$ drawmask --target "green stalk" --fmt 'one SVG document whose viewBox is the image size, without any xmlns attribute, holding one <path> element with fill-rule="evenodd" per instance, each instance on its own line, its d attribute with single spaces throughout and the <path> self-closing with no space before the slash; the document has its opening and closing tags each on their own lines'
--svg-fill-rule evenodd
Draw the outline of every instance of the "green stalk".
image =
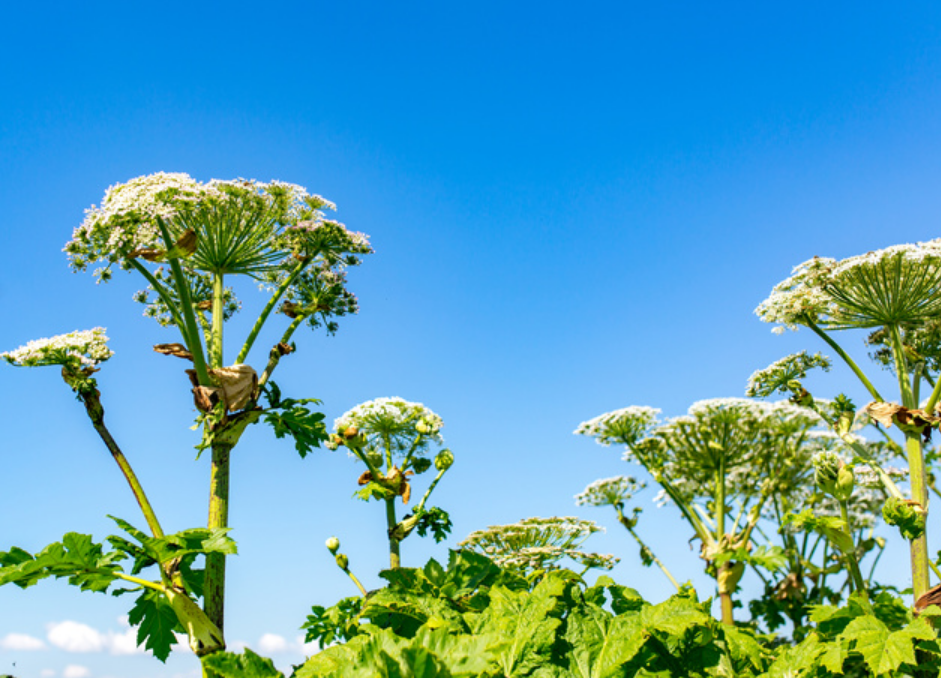
<svg viewBox="0 0 941 678">
<path fill-rule="evenodd" d="M 844 558 L 850 572 L 856 590 L 868 599 L 868 594 L 865 583 L 862 577 L 858 562 L 854 554 L 844 554 Z M 850 526 L 847 505 L 847 501 L 841 500 L 839 502 L 844 525 L 843 528 L 844 533 L 850 538 L 851 542 L 855 544 Z"/>
<path fill-rule="evenodd" d="M 224 311 L 224 275 L 216 272 L 213 277 L 211 344 L 209 346 L 209 352 L 210 364 L 212 368 L 218 368 L 223 366 L 223 333 Z"/>
<path fill-rule="evenodd" d="M 199 331 L 195 317 L 191 295 L 184 273 L 178 259 L 174 257 L 167 257 L 177 291 L 179 295 L 182 307 L 181 309 L 187 334 L 193 341 L 188 347 L 193 357 L 194 365 L 200 384 L 207 386 L 210 382 L 202 345 L 199 339 Z M 168 251 L 172 249 L 174 244 L 166 225 L 162 218 L 158 216 L 156 221 L 166 244 Z"/>
<path fill-rule="evenodd" d="M 271 375 L 280 362 L 281 354 L 275 346 L 269 354 L 269 361 L 259 379 L 258 384 L 259 389 L 264 386 L 271 376 Z M 279 343 L 284 344 L 288 344 L 290 338 L 306 317 L 304 316 L 298 316 L 291 323 L 283 335 Z"/>
<path fill-rule="evenodd" d="M 283 295 L 304 269 L 310 262 L 313 258 L 305 258 L 300 262 L 275 291 L 260 314 L 252 328 L 236 359 L 236 364 L 240 364 L 244 362 L 262 328 L 273 310 Z"/>
<path fill-rule="evenodd" d="M 94 427 L 105 444 L 123 474 L 141 509 L 154 537 L 159 538 L 165 536 L 155 513 L 134 471 L 104 423 L 104 411 L 100 401 L 100 396 L 95 388 L 79 392 Z"/>
<path fill-rule="evenodd" d="M 884 402 L 884 400 L 877 390 L 858 366 L 846 352 L 824 331 L 820 328 L 809 318 L 805 317 L 804 321 L 810 329 L 820 336 L 844 361 L 850 368 L 876 401 Z"/>
<path fill-rule="evenodd" d="M 909 476 L 912 499 L 927 511 L 927 476 L 920 437 L 918 433 L 905 432 L 905 446 L 909 469 Z M 917 601 L 930 587 L 929 563 L 926 531 L 918 538 L 910 541 L 910 555 L 912 576 L 913 598 Z M 899 383 L 903 405 L 911 409 L 917 408 L 917 402 L 913 402 L 914 395 L 912 391 L 899 328 L 894 325 L 889 327 L 891 335 L 893 356 Z"/>
<path fill-rule="evenodd" d="M 184 340 L 184 343 L 189 347 L 191 339 L 188 334 L 187 327 L 179 309 L 170 295 L 168 290 L 163 286 L 149 270 L 135 259 L 131 258 L 126 259 L 137 271 L 141 273 L 150 285 L 151 285 L 167 306 Z"/>
<path fill-rule="evenodd" d="M 228 527 L 229 490 L 230 480 L 230 455 L 233 445 L 224 443 L 213 443 L 212 450 L 210 485 L 209 514 L 207 525 L 209 529 Z M 209 552 L 206 556 L 204 587 L 204 610 L 211 621 L 222 631 L 224 622 L 224 607 L 226 560 L 225 554 Z"/>
<path fill-rule="evenodd" d="M 628 531 L 637 542 L 642 550 L 645 551 L 679 592 L 681 586 L 665 565 L 643 541 L 630 524 L 630 519 L 625 517 L 620 505 L 615 505 L 619 521 Z"/>
<path fill-rule="evenodd" d="M 448 469 L 440 469 L 426 491 L 421 500 L 412 513 L 418 514 L 417 513 L 422 510 L 426 502 L 432 493 L 434 489 L 447 470 Z"/>
<path fill-rule="evenodd" d="M 393 570 L 400 567 L 400 542 L 392 536 L 397 523 L 394 503 L 395 497 L 385 499 L 386 507 L 386 514 L 389 538 L 390 566 Z"/>
<path fill-rule="evenodd" d="M 716 471 L 715 485 L 716 499 L 716 542 L 721 544 L 725 535 L 725 502 L 726 498 L 725 477 L 725 464 L 724 457 Z M 719 591 L 722 621 L 726 625 L 734 625 L 733 610 L 733 604 L 731 593 L 722 585 L 723 575 L 731 566 L 731 562 L 727 561 L 718 567 L 717 582 L 720 582 Z"/>
</svg>

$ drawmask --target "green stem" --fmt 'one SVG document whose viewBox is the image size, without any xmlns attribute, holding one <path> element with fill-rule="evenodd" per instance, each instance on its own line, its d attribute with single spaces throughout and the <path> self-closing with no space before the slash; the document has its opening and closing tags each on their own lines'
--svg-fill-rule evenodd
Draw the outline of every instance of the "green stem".
<svg viewBox="0 0 941 678">
<path fill-rule="evenodd" d="M 270 379 L 271 375 L 278 365 L 282 356 L 277 346 L 270 351 L 268 363 L 258 381 L 259 390 Z M 291 323 L 283 335 L 279 343 L 287 345 L 292 335 L 304 320 L 305 316 L 298 316 Z"/>
<path fill-rule="evenodd" d="M 216 273 L 213 277 L 211 344 L 209 346 L 210 367 L 217 368 L 222 367 L 224 363 L 223 354 L 224 297 L 224 278 L 222 274 Z"/>
<path fill-rule="evenodd" d="M 440 469 L 426 491 L 421 500 L 414 510 L 415 515 L 422 510 L 426 502 L 432 493 L 434 489 L 447 470 L 448 469 Z"/>
<path fill-rule="evenodd" d="M 884 400 L 877 390 L 858 366 L 846 352 L 824 331 L 806 316 L 803 320 L 809 328 L 821 337 L 844 361 L 850 368 L 876 401 L 884 402 Z"/>
<path fill-rule="evenodd" d="M 199 339 L 199 329 L 195 318 L 195 314 L 188 284 L 178 258 L 174 257 L 168 257 L 170 268 L 181 303 L 181 310 L 187 335 L 193 340 L 188 346 L 193 358 L 194 365 L 200 384 L 206 385 L 210 383 L 208 371 L 203 351 L 202 343 Z M 158 216 L 156 220 L 169 252 L 173 247 L 174 243 L 165 222 Z"/>
<path fill-rule="evenodd" d="M 364 597 L 368 595 L 367 591 L 358 578 L 347 568 L 344 571 L 358 588 Z"/>
<path fill-rule="evenodd" d="M 159 538 L 165 536 L 155 513 L 134 471 L 104 423 L 104 411 L 100 401 L 100 394 L 94 389 L 79 392 L 85 406 L 87 413 L 95 429 L 105 444 L 123 474 L 141 509 L 154 537 Z"/>
<path fill-rule="evenodd" d="M 681 586 L 665 565 L 645 543 L 630 524 L 630 520 L 625 517 L 620 506 L 616 505 L 615 508 L 617 512 L 619 521 L 628 531 L 631 535 L 638 543 L 642 551 L 647 553 L 655 564 L 659 567 L 664 574 L 675 587 L 677 591 L 681 590 Z"/>
<path fill-rule="evenodd" d="M 919 433 L 905 432 L 906 457 L 908 461 L 911 498 L 927 511 L 927 487 L 925 462 Z M 910 553 L 913 595 L 916 602 L 930 587 L 929 563 L 926 530 L 921 536 L 910 541 Z M 903 344 L 898 326 L 889 326 L 894 361 L 900 388 L 903 406 L 912 409 L 917 408 L 918 403 L 914 401 L 914 394 L 911 388 Z"/>
<path fill-rule="evenodd" d="M 207 525 L 208 529 L 224 528 L 228 527 L 229 488 L 230 480 L 230 455 L 233 445 L 214 443 L 212 447 L 212 455 L 210 485 L 209 514 Z M 208 553 L 206 559 L 204 593 L 204 610 L 211 621 L 222 631 L 224 622 L 224 609 L 226 562 L 226 554 L 216 553 Z"/>
<path fill-rule="evenodd" d="M 855 554 L 846 553 L 844 557 L 851 574 L 855 589 L 868 598 L 868 593 Z M 851 543 L 855 543 L 850 525 L 846 500 L 840 500 L 839 502 L 844 525 L 843 526 L 843 531 L 849 538 Z"/>
<path fill-rule="evenodd" d="M 725 525 L 726 511 L 725 462 L 723 457 L 716 472 L 715 483 L 716 523 L 716 542 L 721 545 L 725 539 Z M 717 581 L 720 582 L 719 591 L 721 609 L 722 623 L 729 625 L 734 625 L 733 602 L 731 594 L 722 583 L 724 579 L 723 574 L 732 567 L 731 561 L 725 561 L 718 569 Z"/>
<path fill-rule="evenodd" d="M 178 328 L 188 348 L 192 340 L 188 334 L 187 327 L 178 307 L 169 292 L 146 267 L 141 264 L 135 258 L 126 259 L 147 281 L 166 305 Z"/>
<path fill-rule="evenodd" d="M 129 575 L 119 572 L 108 570 L 107 574 L 142 587 L 149 588 L 164 593 L 166 592 L 165 587 L 154 582 Z"/>
<path fill-rule="evenodd" d="M 395 569 L 400 567 L 400 542 L 392 535 L 397 524 L 394 505 L 395 497 L 385 499 L 386 507 L 386 512 L 389 540 L 390 568 Z"/>
<path fill-rule="evenodd" d="M 259 333 L 270 315 L 283 295 L 313 258 L 306 258 L 299 262 L 292 272 L 287 276 L 268 301 L 252 328 L 236 359 L 236 364 L 244 363 Z"/>
</svg>

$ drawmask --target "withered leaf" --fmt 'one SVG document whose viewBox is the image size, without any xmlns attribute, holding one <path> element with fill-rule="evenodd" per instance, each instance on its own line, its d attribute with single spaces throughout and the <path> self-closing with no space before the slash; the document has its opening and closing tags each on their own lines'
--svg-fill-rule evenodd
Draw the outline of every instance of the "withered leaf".
<svg viewBox="0 0 941 678">
<path fill-rule="evenodd" d="M 361 486 L 367 484 L 373 480 L 373 477 L 371 471 L 366 471 L 358 478 L 357 484 Z"/>
<path fill-rule="evenodd" d="M 193 357 L 183 344 L 177 343 L 169 343 L 165 344 L 158 344 L 153 347 L 154 351 L 164 355 L 171 355 L 179 358 L 191 360 L 192 362 Z"/>
<path fill-rule="evenodd" d="M 130 258 L 142 258 L 150 262 L 159 262 L 164 260 L 165 256 L 165 252 L 161 250 L 149 248 L 138 248 L 131 251 L 127 256 Z"/>
<path fill-rule="evenodd" d="M 864 407 L 863 411 L 871 418 L 887 427 L 891 427 L 893 423 L 893 418 L 896 413 L 903 408 L 899 405 L 893 403 L 879 402 L 874 401 Z"/>
<path fill-rule="evenodd" d="M 206 412 L 210 411 L 220 402 L 221 394 L 221 389 L 216 387 L 197 386 L 193 387 L 194 400 L 196 407 L 201 411 Z"/>
<path fill-rule="evenodd" d="M 941 606 L 941 583 L 931 588 L 921 596 L 919 597 L 914 606 L 914 611 L 916 615 L 931 605 L 937 605 Z"/>
<path fill-rule="evenodd" d="M 296 311 L 300 307 L 294 303 L 289 301 L 285 301 L 282 305 L 280 309 L 283 314 L 290 318 L 294 319 L 298 316 Z"/>
<path fill-rule="evenodd" d="M 209 370 L 210 376 L 214 382 L 218 384 L 222 391 L 222 395 L 228 411 L 232 412 L 244 408 L 250 401 L 257 386 L 257 374 L 251 366 L 243 364 L 238 364 L 230 366 Z"/>
<path fill-rule="evenodd" d="M 292 346 L 283 342 L 279 342 L 276 347 L 278 354 L 281 356 L 287 355 L 291 353 L 295 350 Z"/>
</svg>

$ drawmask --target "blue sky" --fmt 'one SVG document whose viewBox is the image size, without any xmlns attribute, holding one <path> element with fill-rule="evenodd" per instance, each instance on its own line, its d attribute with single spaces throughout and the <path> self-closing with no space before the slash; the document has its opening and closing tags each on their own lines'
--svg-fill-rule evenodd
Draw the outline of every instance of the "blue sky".
<svg viewBox="0 0 941 678">
<path fill-rule="evenodd" d="M 935 3 L 500 3 L 285 3 L 262 9 L 255 3 L 166 3 L 151 5 L 94 2 L 70 6 L 10 6 L 0 27 L 0 233 L 0 350 L 75 329 L 106 326 L 116 355 L 99 375 L 108 423 L 131 458 L 168 530 L 204 522 L 208 460 L 194 461 L 191 400 L 181 366 L 149 349 L 175 337 L 146 319 L 129 297 L 142 283 L 126 274 L 103 286 L 69 271 L 60 248 L 110 184 L 157 171 L 185 171 L 198 179 L 247 177 L 295 182 L 338 203 L 338 219 L 371 236 L 376 252 L 349 276 L 362 308 L 334 337 L 306 334 L 277 379 L 287 395 L 321 397 L 329 422 L 360 401 L 395 395 L 424 403 L 441 415 L 457 462 L 434 496 L 454 518 L 454 537 L 444 546 L 412 538 L 403 545 L 403 562 L 416 566 L 478 528 L 531 516 L 579 514 L 609 527 L 587 545 L 623 558 L 613 575 L 656 601 L 670 594 L 666 579 L 639 566 L 635 546 L 604 510 L 574 507 L 571 497 L 596 478 L 629 472 L 617 453 L 570 434 L 580 421 L 628 404 L 647 404 L 675 416 L 701 398 L 741 395 L 750 372 L 798 348 L 822 349 L 806 332 L 776 338 L 752 311 L 794 265 L 816 254 L 843 257 L 896 243 L 935 238 L 941 197 L 941 12 Z M 384 564 L 381 508 L 350 499 L 359 469 L 341 453 L 319 452 L 302 462 L 289 444 L 260 428 L 247 434 L 235 458 L 231 520 L 241 553 L 230 565 L 227 636 L 273 655 L 282 667 L 303 657 L 293 644 L 309 608 L 354 593 L 322 545 L 334 533 L 369 587 Z M 55 372 L 0 368 L 4 492 L 0 493 L 0 545 L 38 549 L 71 530 L 106 536 L 111 513 L 138 522 L 136 508 L 81 409 Z M 192 656 L 173 657 L 167 665 L 125 651 L 124 602 L 45 582 L 27 591 L 0 590 L 0 673 L 69 678 L 189 676 L 197 666 Z M 676 512 L 652 507 L 650 490 L 640 528 L 677 576 L 708 586 Z M 249 289 L 232 333 L 240 334 L 253 314 Z M 835 369 L 821 389 L 847 390 L 848 376 Z"/>
</svg>

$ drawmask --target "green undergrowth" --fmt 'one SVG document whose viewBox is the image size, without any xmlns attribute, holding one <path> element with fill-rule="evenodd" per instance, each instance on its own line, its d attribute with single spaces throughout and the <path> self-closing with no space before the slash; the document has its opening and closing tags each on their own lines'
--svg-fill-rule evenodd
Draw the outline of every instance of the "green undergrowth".
<svg viewBox="0 0 941 678">
<path fill-rule="evenodd" d="M 657 605 L 645 601 L 638 592 L 603 575 L 591 586 L 573 571 L 555 570 L 525 576 L 500 568 L 480 554 L 452 550 L 446 569 L 433 559 L 422 569 L 401 568 L 381 573 L 388 585 L 363 597 L 346 598 L 329 608 L 315 606 L 305 625 L 308 641 L 319 641 L 325 649 L 293 669 L 292 678 L 374 678 L 553 677 L 600 678 L 706 676 L 790 678 L 828 676 L 937 676 L 941 667 L 941 650 L 933 624 L 941 615 L 934 605 L 915 618 L 901 600 L 884 591 L 871 602 L 853 595 L 844 607 L 818 606 L 810 616 L 816 627 L 798 644 L 757 632 L 748 625 L 726 626 L 710 615 L 711 600 L 701 601 L 689 587 Z M 203 660 L 209 678 L 284 678 L 271 662 L 247 649 L 243 654 L 217 653 Z"/>
</svg>

